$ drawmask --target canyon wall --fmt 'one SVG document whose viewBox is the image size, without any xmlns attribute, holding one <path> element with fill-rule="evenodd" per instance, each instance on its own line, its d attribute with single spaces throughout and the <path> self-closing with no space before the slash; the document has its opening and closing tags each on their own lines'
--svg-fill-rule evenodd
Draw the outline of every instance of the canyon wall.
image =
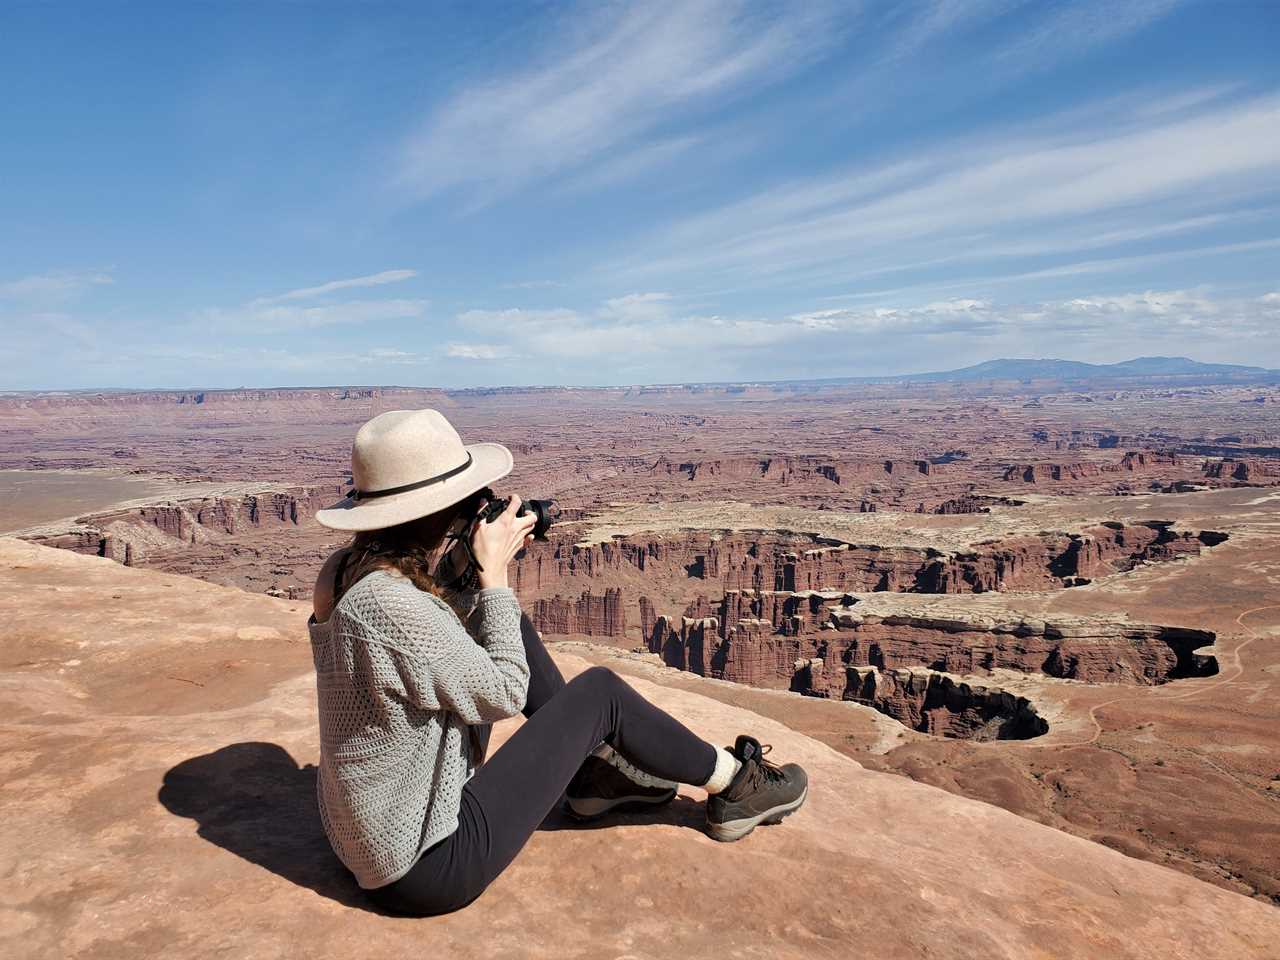
<svg viewBox="0 0 1280 960">
<path fill-rule="evenodd" d="M 835 458 L 816 456 L 791 455 L 767 457 L 727 457 L 682 461 L 659 458 L 648 471 L 653 475 L 684 478 L 691 481 L 766 480 L 784 484 L 824 479 L 838 486 L 875 479 L 885 479 L 907 475 L 931 475 L 940 468 L 929 459 L 908 460 Z"/>
<path fill-rule="evenodd" d="M 1146 563 L 1196 554 L 1226 539 L 1225 533 L 1177 531 L 1166 521 L 1126 524 L 1111 521 L 1076 534 L 1050 532 L 986 542 L 963 551 L 945 552 L 926 547 L 858 545 L 827 538 L 780 534 L 686 532 L 676 535 L 638 534 L 586 545 L 565 540 L 533 545 L 512 566 L 513 583 L 522 596 L 542 596 L 571 587 L 592 589 L 602 581 L 653 594 L 653 584 L 712 593 L 733 590 L 791 591 L 821 589 L 857 592 L 970 593 L 1061 588 Z"/>
<path fill-rule="evenodd" d="M 1280 478 L 1280 466 L 1270 461 L 1255 459 L 1225 459 L 1214 461 L 1206 461 L 1203 467 L 1203 473 L 1207 478 L 1232 480 L 1243 484 L 1256 483 L 1264 484 L 1273 483 Z"/>
<path fill-rule="evenodd" d="M 707 615 L 705 602 L 694 603 L 680 618 L 652 615 L 646 647 L 671 667 L 754 686 L 795 688 L 797 661 L 822 661 L 829 676 L 842 675 L 846 667 L 874 667 L 884 670 L 917 667 L 954 674 L 982 674 L 1001 668 L 1093 683 L 1159 684 L 1183 677 L 1212 675 L 1218 671 L 1215 658 L 1194 652 L 1215 642 L 1214 633 L 1182 628 L 1078 618 L 1049 621 L 1014 616 L 1003 622 L 980 616 L 953 618 L 913 612 L 878 614 L 860 612 L 858 598 L 837 592 L 754 592 L 728 591 L 714 614 Z"/>
<path fill-rule="evenodd" d="M 341 486 L 288 488 L 284 490 L 190 499 L 87 515 L 79 518 L 67 530 L 47 533 L 36 532 L 24 537 L 30 541 L 79 553 L 109 557 L 127 565 L 138 565 L 151 553 L 164 553 L 222 535 L 229 536 L 250 528 L 300 524 L 317 510 L 331 504 L 342 496 Z"/>
<path fill-rule="evenodd" d="M 548 598 L 544 597 L 522 602 L 529 614 L 532 623 L 540 633 L 597 636 L 619 638 L 625 636 L 626 624 L 621 592 L 618 588 L 611 588 L 598 595 L 586 590 L 576 599 L 569 599 L 558 595 Z"/>
<path fill-rule="evenodd" d="M 857 702 L 870 706 L 914 730 L 935 736 L 971 740 L 1028 739 L 1045 734 L 1050 727 L 1028 699 L 991 686 L 975 684 L 939 672 L 914 669 L 879 670 L 873 667 L 846 667 L 843 671 L 829 672 L 823 659 L 797 661 L 792 690 L 806 695 Z"/>
<path fill-rule="evenodd" d="M 1086 461 L 1057 463 L 1043 462 L 1011 465 L 1002 476 L 1005 481 L 1021 481 L 1033 484 L 1054 481 L 1082 480 L 1102 477 L 1109 474 L 1129 474 L 1146 472 L 1162 468 L 1175 468 L 1186 466 L 1177 455 L 1147 451 L 1127 451 L 1118 463 Z"/>
</svg>

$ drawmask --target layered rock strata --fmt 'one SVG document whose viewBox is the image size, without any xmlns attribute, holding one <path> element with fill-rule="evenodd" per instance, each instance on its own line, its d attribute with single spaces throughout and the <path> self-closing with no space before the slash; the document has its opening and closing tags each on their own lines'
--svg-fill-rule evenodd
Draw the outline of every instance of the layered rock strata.
<svg viewBox="0 0 1280 960">
<path fill-rule="evenodd" d="M 606 589 L 600 596 L 585 590 L 577 599 L 568 599 L 557 594 L 550 598 L 540 598 L 534 601 L 528 611 L 531 620 L 537 629 L 542 633 L 622 638 L 627 627 L 620 589 Z"/>
<path fill-rule="evenodd" d="M 874 667 L 847 666 L 842 671 L 828 672 L 824 659 L 796 660 L 791 690 L 808 695 L 862 703 L 870 706 L 914 730 L 936 736 L 970 740 L 1028 739 L 1048 733 L 1049 726 L 1028 699 L 989 685 L 972 683 L 940 672 L 916 669 L 880 670 Z"/>
<path fill-rule="evenodd" d="M 325 487 L 296 487 L 283 490 L 171 500 L 166 502 L 87 515 L 59 528 L 31 531 L 23 536 L 30 541 L 79 553 L 107 557 L 128 565 L 140 564 L 151 551 L 167 552 L 186 544 L 195 544 L 220 536 L 230 536 L 249 528 L 300 524 L 341 496 L 341 486 Z"/>
<path fill-rule="evenodd" d="M 1280 478 L 1280 466 L 1273 461 L 1254 459 L 1229 459 L 1206 461 L 1203 467 L 1203 474 L 1209 478 L 1231 480 L 1241 484 L 1264 484 L 1273 483 Z"/>
<path fill-rule="evenodd" d="M 1059 463 L 1043 462 L 1011 465 L 1002 476 L 1005 481 L 1021 481 L 1032 484 L 1045 482 L 1072 481 L 1102 477 L 1111 474 L 1127 474 L 1140 473 L 1162 468 L 1176 468 L 1184 465 L 1177 455 L 1145 451 L 1128 451 L 1118 463 L 1088 461 Z"/>
<path fill-rule="evenodd" d="M 1180 678 L 1212 675 L 1218 671 L 1215 657 L 1195 652 L 1217 640 L 1212 631 L 1084 618 L 1064 618 L 1052 621 L 1010 614 L 1002 620 L 976 614 L 955 613 L 944 616 L 923 612 L 889 612 L 882 602 L 874 612 L 860 610 L 861 598 L 836 591 L 762 592 L 729 591 L 714 608 L 704 599 L 694 602 L 679 619 L 655 614 L 650 603 L 647 647 L 669 665 L 698 674 L 757 686 L 797 688 L 796 661 L 823 661 L 828 676 L 843 676 L 845 668 L 922 668 L 954 674 L 975 675 L 1001 668 L 1093 683 L 1159 684 Z"/>
<path fill-rule="evenodd" d="M 761 479 L 783 484 L 804 482 L 820 478 L 839 486 L 871 479 L 884 479 L 914 474 L 930 476 L 940 465 L 929 459 L 904 460 L 836 458 L 792 455 L 764 457 L 730 457 L 683 461 L 676 461 L 661 457 L 653 465 L 649 472 L 656 476 L 683 477 L 691 481 L 711 481 Z"/>
<path fill-rule="evenodd" d="M 848 543 L 830 538 L 764 533 L 759 534 L 688 531 L 678 535 L 634 534 L 595 543 L 576 543 L 563 539 L 529 549 L 513 566 L 513 581 L 522 597 L 540 597 L 574 583 L 590 590 L 602 581 L 614 585 L 633 584 L 706 585 L 706 589 L 783 591 L 837 589 L 854 592 L 971 593 L 1011 590 L 1039 590 L 1066 587 L 1145 563 L 1198 555 L 1203 548 L 1224 542 L 1225 533 L 1176 531 L 1170 521 L 1131 523 L 1110 522 L 1075 533 L 1051 532 L 992 540 L 964 550 L 942 551 L 926 547 Z"/>
</svg>

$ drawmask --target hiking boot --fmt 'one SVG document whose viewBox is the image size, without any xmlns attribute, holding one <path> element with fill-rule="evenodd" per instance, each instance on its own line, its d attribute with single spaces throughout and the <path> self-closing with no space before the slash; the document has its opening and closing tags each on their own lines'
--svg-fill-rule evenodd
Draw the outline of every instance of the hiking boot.
<svg viewBox="0 0 1280 960">
<path fill-rule="evenodd" d="M 569 813 L 577 819 L 586 820 L 598 817 L 614 809 L 658 806 L 670 802 L 677 794 L 676 784 L 650 776 L 636 768 L 610 749 L 605 749 L 605 759 L 598 752 L 588 755 L 566 789 Z"/>
<path fill-rule="evenodd" d="M 709 834 L 718 841 L 734 841 L 745 837 L 758 825 L 780 823 L 783 818 L 801 806 L 807 794 L 807 774 L 798 764 L 790 763 L 780 766 L 764 759 L 763 755 L 771 750 L 771 745 L 762 745 L 752 737 L 739 735 L 731 751 L 741 763 L 741 767 L 725 791 L 708 796 L 706 811 Z"/>
</svg>

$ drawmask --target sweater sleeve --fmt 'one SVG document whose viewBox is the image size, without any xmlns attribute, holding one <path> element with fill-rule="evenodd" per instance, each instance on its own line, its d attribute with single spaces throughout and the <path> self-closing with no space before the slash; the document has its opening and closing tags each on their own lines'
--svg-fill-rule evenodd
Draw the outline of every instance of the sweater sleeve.
<svg viewBox="0 0 1280 960">
<path fill-rule="evenodd" d="M 451 711 L 468 724 L 490 723 L 520 713 L 526 702 L 529 674 L 520 628 L 521 611 L 513 589 L 492 587 L 478 592 L 470 619 L 476 634 L 474 640 L 453 611 L 443 600 L 406 583 L 378 589 L 374 596 L 394 628 L 396 642 L 389 647 L 410 700 L 422 709 Z"/>
</svg>

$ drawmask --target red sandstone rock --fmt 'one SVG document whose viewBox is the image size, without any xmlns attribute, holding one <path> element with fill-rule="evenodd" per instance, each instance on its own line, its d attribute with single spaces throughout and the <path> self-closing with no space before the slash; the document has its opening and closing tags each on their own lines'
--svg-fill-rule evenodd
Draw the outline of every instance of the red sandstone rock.
<svg viewBox="0 0 1280 960">
<path fill-rule="evenodd" d="M 639 534 L 588 545 L 562 540 L 530 547 L 513 567 L 513 582 L 522 597 L 533 599 L 573 589 L 598 590 L 601 583 L 628 584 L 638 580 L 644 593 L 662 584 L 684 593 L 711 583 L 728 590 L 796 591 L 819 590 L 961 593 L 1060 588 L 1150 562 L 1197 555 L 1204 546 L 1222 542 L 1224 534 L 1179 532 L 1166 522 L 1100 525 L 1076 534 L 1045 533 L 1038 536 L 1009 538 L 975 546 L 971 550 L 945 553 L 927 548 L 848 544 L 831 538 L 806 538 L 776 534 L 720 534 L 692 532 L 676 535 Z M 646 617 L 642 609 L 640 620 L 644 638 L 650 636 L 654 613 Z M 685 616 L 706 616 L 710 611 L 684 610 Z M 623 591 L 622 603 L 637 595 L 628 589 Z"/>
<path fill-rule="evenodd" d="M 625 612 L 622 605 L 621 592 L 618 588 L 609 588 L 599 597 L 585 590 L 577 600 L 569 600 L 557 595 L 551 598 L 539 598 L 528 605 L 530 618 L 538 630 L 545 633 L 610 637 L 621 637 L 625 635 Z"/>
<path fill-rule="evenodd" d="M 702 834 L 701 791 L 685 786 L 676 802 L 658 812 L 619 815 L 597 829 L 577 829 L 553 816 L 483 897 L 456 914 L 426 920 L 374 914 L 327 847 L 315 808 L 315 690 L 301 609 L 286 602 L 0 538 L 0 614 L 7 626 L 0 747 L 9 801 L 0 829 L 0 871 L 20 879 L 0 920 L 5 954 L 41 960 L 77 956 L 116 960 L 171 954 L 193 958 L 351 955 L 375 959 L 411 956 L 426 944 L 459 960 L 498 957 L 722 957 L 744 943 L 762 956 L 799 960 L 874 949 L 885 960 L 926 956 L 1097 958 L 1232 960 L 1266 956 L 1280 937 L 1276 909 L 980 803 L 896 776 L 875 773 L 778 723 L 690 692 L 632 678 L 635 688 L 715 744 L 748 730 L 773 745 L 773 756 L 803 764 L 810 775 L 810 798 L 797 814 L 736 844 L 718 844 Z M 499 749 L 520 718 L 497 725 L 492 748 Z M 570 676 L 586 665 L 574 657 L 556 655 Z"/>
<path fill-rule="evenodd" d="M 764 458 L 745 457 L 708 459 L 679 462 L 661 458 L 652 465 L 651 473 L 668 476 L 684 476 L 691 481 L 722 481 L 726 479 L 764 479 L 783 484 L 808 481 L 818 476 L 838 486 L 873 477 L 890 477 L 904 473 L 930 475 L 938 468 L 926 459 L 913 461 L 837 459 L 807 456 L 777 456 Z"/>
<path fill-rule="evenodd" d="M 682 618 L 678 637 L 661 617 L 647 645 L 669 665 L 704 675 L 755 686 L 795 686 L 795 662 L 821 659 L 830 678 L 848 667 L 924 668 L 956 674 L 974 675 L 1001 668 L 1097 683 L 1159 684 L 1175 678 L 1216 673 L 1216 661 L 1193 652 L 1214 642 L 1213 633 L 1182 628 L 1080 619 L 1051 622 L 1013 616 L 1006 622 L 995 622 L 979 616 L 955 620 L 908 613 L 881 615 L 860 612 L 856 597 L 836 592 L 726 592 L 716 616 Z"/>
<path fill-rule="evenodd" d="M 897 720 L 909 728 L 935 736 L 969 740 L 1028 739 L 1044 734 L 1049 728 L 1028 699 L 988 685 L 975 684 L 934 671 L 914 669 L 880 670 L 874 667 L 847 667 L 842 671 L 829 672 L 823 659 L 797 660 L 791 690 L 808 695 L 864 703 Z"/>
<path fill-rule="evenodd" d="M 1280 477 L 1280 470 L 1274 462 L 1256 459 L 1224 459 L 1206 461 L 1203 466 L 1204 477 L 1220 479 L 1228 479 L 1244 483 L 1264 482 Z"/>
<path fill-rule="evenodd" d="M 1101 477 L 1108 474 L 1145 472 L 1156 469 L 1176 469 L 1182 465 L 1177 455 L 1143 451 L 1129 451 L 1116 463 L 1086 461 L 1078 462 L 1017 464 L 1009 467 L 1002 476 L 1005 481 L 1021 480 L 1027 483 L 1035 483 L 1082 480 Z"/>
<path fill-rule="evenodd" d="M 92 514 L 78 518 L 72 531 L 49 534 L 34 533 L 27 538 L 35 542 L 76 552 L 109 557 L 131 565 L 140 561 L 150 545 L 154 545 L 152 530 L 179 544 L 195 542 L 209 533 L 234 534 L 247 527 L 297 525 L 341 496 L 340 487 L 307 487 L 230 496 L 175 500 L 160 504 Z"/>
</svg>

